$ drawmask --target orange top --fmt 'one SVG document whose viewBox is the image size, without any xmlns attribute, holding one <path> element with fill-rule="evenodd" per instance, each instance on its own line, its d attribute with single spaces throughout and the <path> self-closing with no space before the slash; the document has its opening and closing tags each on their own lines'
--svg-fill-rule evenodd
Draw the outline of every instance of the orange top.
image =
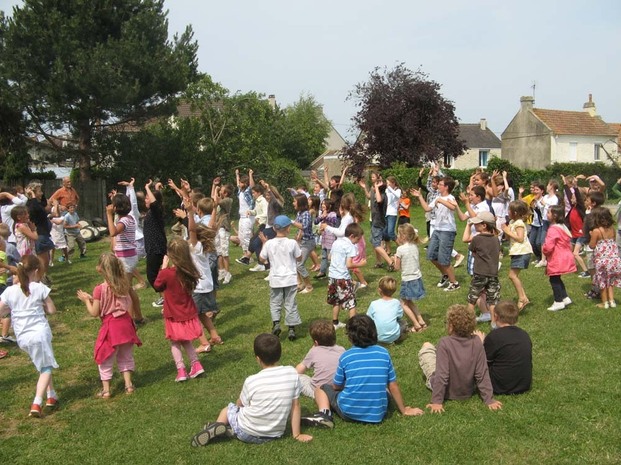
<svg viewBox="0 0 621 465">
<path fill-rule="evenodd" d="M 397 216 L 410 218 L 410 206 L 411 202 L 410 198 L 406 197 L 401 197 L 399 201 L 398 214 L 399 215 Z"/>
</svg>

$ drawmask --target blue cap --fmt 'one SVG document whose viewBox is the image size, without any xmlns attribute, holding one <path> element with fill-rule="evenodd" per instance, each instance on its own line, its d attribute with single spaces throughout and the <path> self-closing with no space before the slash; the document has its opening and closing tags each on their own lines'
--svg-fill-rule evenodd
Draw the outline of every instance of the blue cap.
<svg viewBox="0 0 621 465">
<path fill-rule="evenodd" d="M 291 225 L 292 221 L 285 215 L 280 215 L 275 218 L 274 222 L 274 226 L 278 229 L 283 229 Z"/>
</svg>

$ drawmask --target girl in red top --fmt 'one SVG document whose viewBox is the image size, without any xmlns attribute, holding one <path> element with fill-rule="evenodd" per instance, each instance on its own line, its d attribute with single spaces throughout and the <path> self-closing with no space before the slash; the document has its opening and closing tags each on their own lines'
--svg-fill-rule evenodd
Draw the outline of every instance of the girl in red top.
<svg viewBox="0 0 621 465">
<path fill-rule="evenodd" d="M 188 377 L 181 349 L 183 346 L 190 361 L 190 370 L 189 377 L 194 378 L 205 372 L 199 361 L 192 342 L 203 334 L 202 328 L 198 318 L 198 313 L 192 294 L 201 276 L 192 259 L 188 243 L 178 236 L 169 241 L 167 248 L 167 255 L 153 285 L 155 290 L 164 294 L 163 312 L 166 338 L 171 341 L 171 350 L 177 369 L 176 382 L 186 381 Z"/>
<path fill-rule="evenodd" d="M 132 303 L 129 293 L 129 283 L 126 278 L 125 271 L 122 264 L 116 256 L 111 253 L 105 253 L 100 256 L 97 271 L 104 277 L 104 283 L 100 284 L 94 288 L 92 296 L 79 289 L 76 296 L 86 305 L 89 314 L 94 317 L 100 317 L 101 325 L 94 349 L 94 357 L 99 369 L 100 376 L 102 383 L 102 390 L 96 395 L 101 398 L 107 398 L 111 397 L 110 388 L 110 382 L 112 378 L 114 361 L 116 359 L 118 370 L 122 373 L 125 383 L 125 390 L 128 395 L 134 392 L 134 386 L 131 377 L 135 367 L 133 352 L 133 344 L 141 346 L 141 342 L 136 333 L 135 325 L 129 313 Z"/>
</svg>

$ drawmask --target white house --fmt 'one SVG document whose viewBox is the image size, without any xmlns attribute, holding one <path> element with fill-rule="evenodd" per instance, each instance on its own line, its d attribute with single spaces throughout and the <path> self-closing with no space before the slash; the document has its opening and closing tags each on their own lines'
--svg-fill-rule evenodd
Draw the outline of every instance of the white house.
<svg viewBox="0 0 621 465">
<path fill-rule="evenodd" d="M 445 159 L 445 166 L 449 166 L 456 169 L 472 169 L 478 167 L 485 168 L 492 157 L 501 157 L 501 140 L 488 128 L 486 119 L 482 118 L 479 123 L 470 124 L 464 123 L 459 123 L 459 138 L 465 142 L 468 149 L 459 157 L 455 159 Z"/>
<path fill-rule="evenodd" d="M 502 134 L 502 157 L 522 169 L 543 169 L 550 164 L 572 162 L 599 162 L 610 163 L 605 152 L 617 155 L 618 148 L 617 141 L 618 132 L 597 115 L 596 108 L 590 94 L 589 99 L 583 106 L 583 111 L 568 111 L 534 108 L 534 98 L 529 96 L 521 98 L 521 108 Z"/>
</svg>

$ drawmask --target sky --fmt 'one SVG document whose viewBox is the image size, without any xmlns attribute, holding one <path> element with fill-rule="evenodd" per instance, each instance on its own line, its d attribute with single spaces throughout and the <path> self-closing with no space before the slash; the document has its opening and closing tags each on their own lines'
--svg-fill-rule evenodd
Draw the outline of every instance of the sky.
<svg viewBox="0 0 621 465">
<path fill-rule="evenodd" d="M 302 94 L 310 94 L 323 106 L 325 115 L 342 135 L 350 140 L 353 136 L 351 118 L 356 112 L 355 102 L 346 99 L 357 83 L 366 81 L 374 67 L 391 68 L 402 62 L 412 70 L 420 69 L 440 85 L 443 96 L 455 104 L 457 116 L 462 123 L 477 123 L 482 117 L 499 137 L 520 107 L 520 96 L 534 95 L 537 108 L 580 111 L 591 93 L 599 113 L 606 122 L 621 122 L 621 27 L 621 2 L 617 0 L 563 1 L 548 0 L 511 2 L 480 0 L 437 0 L 432 2 L 416 0 L 293 0 L 235 0 L 223 2 L 196 0 L 165 0 L 171 35 L 191 25 L 199 45 L 198 55 L 199 69 L 232 91 L 253 91 L 274 95 L 282 107 L 294 103 Z M 0 9 L 7 11 L 20 1 L 0 0 Z"/>
</svg>

